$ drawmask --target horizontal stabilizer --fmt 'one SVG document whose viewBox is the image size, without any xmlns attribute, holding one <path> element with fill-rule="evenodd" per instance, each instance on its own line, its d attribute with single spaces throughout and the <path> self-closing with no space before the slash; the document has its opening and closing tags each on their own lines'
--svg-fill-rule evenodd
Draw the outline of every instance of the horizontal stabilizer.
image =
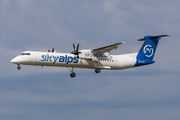
<svg viewBox="0 0 180 120">
<path fill-rule="evenodd" d="M 140 41 L 145 41 L 147 39 L 155 39 L 153 40 L 158 39 L 162 37 L 166 37 L 170 35 L 159 35 L 157 36 L 145 36 L 144 38 L 137 40 Z"/>
</svg>

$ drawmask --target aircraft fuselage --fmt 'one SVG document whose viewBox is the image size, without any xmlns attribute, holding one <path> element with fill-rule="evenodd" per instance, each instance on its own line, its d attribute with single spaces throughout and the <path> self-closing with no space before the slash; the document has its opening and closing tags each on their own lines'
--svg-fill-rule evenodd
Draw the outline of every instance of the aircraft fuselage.
<svg viewBox="0 0 180 120">
<path fill-rule="evenodd" d="M 114 49 L 117 49 L 119 45 L 125 44 L 122 42 L 107 46 L 95 49 L 89 50 L 83 50 L 79 51 L 79 43 L 76 48 L 74 44 L 73 45 L 74 51 L 70 53 L 72 54 L 66 53 L 58 53 L 54 52 L 54 48 L 53 48 L 51 53 L 49 49 L 48 52 L 29 51 L 25 51 L 18 56 L 11 60 L 11 62 L 16 64 L 18 65 L 17 69 L 20 70 L 21 68 L 20 64 L 26 65 L 45 66 L 67 67 L 71 68 L 71 72 L 70 77 L 75 77 L 76 75 L 73 70 L 73 68 L 84 68 L 95 69 L 95 73 L 100 73 L 102 68 L 103 69 L 114 70 L 118 70 L 130 68 L 154 63 L 155 61 L 153 60 L 158 43 L 161 38 L 162 37 L 166 37 L 169 35 L 161 35 L 157 36 L 144 36 L 144 38 L 137 40 L 140 41 L 144 41 L 144 43 L 139 51 L 140 52 L 127 54 L 117 55 L 109 55 L 109 52 Z"/>
<path fill-rule="evenodd" d="M 23 51 L 24 55 L 22 54 L 21 54 L 13 59 L 11 62 L 17 64 L 27 65 L 44 66 L 48 66 L 63 67 L 82 68 L 86 68 L 95 69 L 97 65 L 98 66 L 102 69 L 117 70 L 129 68 L 135 67 L 134 66 L 137 60 L 136 59 L 137 53 L 128 54 L 120 55 L 111 55 L 111 59 L 101 59 L 101 57 L 99 57 L 98 61 L 92 61 L 92 59 L 90 58 L 84 58 L 78 59 L 76 55 L 74 55 L 66 53 L 56 53 L 46 52 L 28 51 Z M 94 64 L 95 62 L 96 64 L 96 65 Z M 26 55 L 27 54 L 29 55 Z"/>
</svg>

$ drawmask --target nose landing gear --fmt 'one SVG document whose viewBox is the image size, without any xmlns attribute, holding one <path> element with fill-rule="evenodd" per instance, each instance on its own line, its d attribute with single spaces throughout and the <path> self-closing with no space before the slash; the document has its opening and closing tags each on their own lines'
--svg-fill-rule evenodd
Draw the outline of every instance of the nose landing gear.
<svg viewBox="0 0 180 120">
<path fill-rule="evenodd" d="M 19 71 L 21 68 L 20 64 L 16 64 L 18 65 L 17 68 Z"/>
<path fill-rule="evenodd" d="M 72 78 L 76 76 L 76 75 L 73 70 L 73 68 L 69 68 L 71 72 L 70 77 Z"/>
</svg>

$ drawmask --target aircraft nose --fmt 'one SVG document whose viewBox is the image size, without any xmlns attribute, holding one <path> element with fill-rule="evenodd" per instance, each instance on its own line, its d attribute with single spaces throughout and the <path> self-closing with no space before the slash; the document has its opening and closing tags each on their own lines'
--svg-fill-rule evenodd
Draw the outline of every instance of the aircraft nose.
<svg viewBox="0 0 180 120">
<path fill-rule="evenodd" d="M 11 62 L 12 63 L 18 63 L 19 61 L 18 57 L 16 57 L 12 59 Z"/>
</svg>

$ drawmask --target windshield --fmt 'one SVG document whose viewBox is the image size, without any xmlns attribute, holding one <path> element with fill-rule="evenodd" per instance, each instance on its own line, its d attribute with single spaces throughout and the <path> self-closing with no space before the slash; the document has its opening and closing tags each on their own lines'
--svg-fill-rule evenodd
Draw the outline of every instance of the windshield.
<svg viewBox="0 0 180 120">
<path fill-rule="evenodd" d="M 20 55 L 25 55 L 25 53 L 21 53 Z"/>
</svg>

